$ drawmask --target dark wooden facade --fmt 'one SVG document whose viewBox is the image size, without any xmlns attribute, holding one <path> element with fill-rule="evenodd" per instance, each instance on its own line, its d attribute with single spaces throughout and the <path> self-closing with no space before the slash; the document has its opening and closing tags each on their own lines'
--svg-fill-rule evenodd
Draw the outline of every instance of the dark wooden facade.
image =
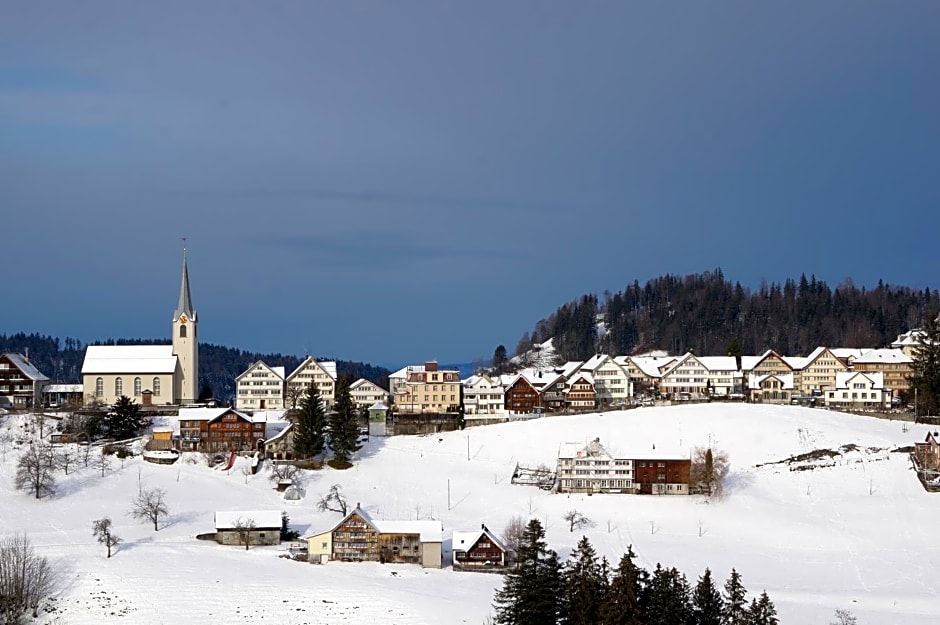
<svg viewBox="0 0 940 625">
<path fill-rule="evenodd" d="M 13 353 L 1 353 L 0 358 L 0 408 L 5 406 L 20 409 L 27 409 L 39 405 L 42 386 L 49 379 L 31 364 L 24 355 Z"/>
<path fill-rule="evenodd" d="M 540 393 L 530 382 L 520 375 L 507 389 L 505 393 L 505 409 L 510 413 L 531 413 L 542 406 Z"/>
<path fill-rule="evenodd" d="M 233 409 L 230 409 L 217 416 L 209 419 L 180 420 L 180 441 L 182 449 L 212 452 L 233 451 L 249 451 L 257 448 L 259 440 L 263 442 L 265 431 L 265 422 L 253 422 L 251 418 Z"/>
<path fill-rule="evenodd" d="M 507 551 L 498 540 L 484 525 L 473 543 L 469 545 L 452 545 L 454 566 L 471 568 L 476 567 L 501 567 L 507 565 Z"/>
<path fill-rule="evenodd" d="M 567 394 L 567 405 L 571 410 L 590 411 L 595 410 L 597 405 L 594 384 L 583 376 L 577 376 L 571 384 Z"/>
<path fill-rule="evenodd" d="M 380 560 L 379 537 L 379 532 L 372 524 L 356 513 L 352 513 L 332 531 L 332 539 L 333 559 L 345 561 L 376 561 Z"/>
<path fill-rule="evenodd" d="M 681 459 L 643 458 L 633 460 L 634 474 L 634 484 L 637 494 L 688 494 L 691 468 L 691 459 Z"/>
</svg>

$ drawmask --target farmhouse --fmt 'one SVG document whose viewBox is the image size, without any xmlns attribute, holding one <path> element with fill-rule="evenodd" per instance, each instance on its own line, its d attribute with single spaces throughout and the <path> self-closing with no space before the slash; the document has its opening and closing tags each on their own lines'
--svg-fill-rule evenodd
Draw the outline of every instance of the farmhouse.
<svg viewBox="0 0 940 625">
<path fill-rule="evenodd" d="M 266 418 L 264 414 L 250 416 L 234 409 L 224 408 L 196 408 L 179 410 L 180 441 L 181 449 L 185 451 L 203 451 L 216 452 L 233 450 L 248 451 L 259 447 L 259 442 L 263 444 L 265 436 L 265 422 Z"/>
<path fill-rule="evenodd" d="M 632 493 L 634 488 L 632 460 L 624 458 L 613 458 L 600 443 L 601 439 L 597 438 L 586 444 L 564 443 L 559 450 L 557 476 L 558 492 L 565 493 Z"/>
<path fill-rule="evenodd" d="M 277 545 L 280 541 L 280 533 L 282 526 L 282 519 L 280 511 L 216 511 L 215 516 L 216 539 L 219 544 L 245 546 L 246 536 L 249 545 Z"/>
<path fill-rule="evenodd" d="M 30 363 L 28 357 L 17 353 L 2 353 L 0 357 L 0 407 L 27 408 L 40 405 L 40 395 L 43 385 L 50 379 Z"/>
<path fill-rule="evenodd" d="M 330 560 L 353 561 L 377 561 L 383 563 L 410 563 L 419 564 L 426 568 L 442 568 L 442 557 L 443 529 L 440 521 L 434 520 L 406 521 L 389 521 L 372 519 L 359 505 L 330 530 L 307 537 L 309 561 L 315 563 L 325 563 Z"/>
<path fill-rule="evenodd" d="M 508 564 L 508 550 L 497 537 L 482 523 L 481 529 L 474 531 L 454 531 L 452 537 L 452 563 L 454 568 L 462 568 L 470 570 L 503 567 Z"/>
</svg>

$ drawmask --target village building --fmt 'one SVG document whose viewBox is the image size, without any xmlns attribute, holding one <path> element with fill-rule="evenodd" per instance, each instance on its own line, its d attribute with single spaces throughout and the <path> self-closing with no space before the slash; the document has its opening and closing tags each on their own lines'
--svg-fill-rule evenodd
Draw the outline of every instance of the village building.
<svg viewBox="0 0 940 625">
<path fill-rule="evenodd" d="M 186 253 L 184 248 L 181 283 L 178 304 L 173 314 L 170 345 L 96 345 L 87 347 L 82 368 L 82 383 L 86 404 L 112 405 L 123 395 L 142 403 L 145 390 L 150 392 L 152 404 L 183 405 L 194 403 L 198 397 L 198 317 L 191 300 Z"/>
<path fill-rule="evenodd" d="M 789 404 L 795 396 L 794 375 L 791 371 L 790 373 L 751 373 L 748 378 L 748 399 L 753 402 L 779 404 Z"/>
<path fill-rule="evenodd" d="M 795 384 L 802 396 L 821 395 L 824 391 L 834 388 L 836 384 L 836 374 L 848 371 L 848 366 L 844 360 L 839 358 L 831 349 L 822 346 L 817 348 L 802 362 L 802 366 L 794 367 L 796 378 Z M 791 365 L 795 359 L 790 359 Z"/>
<path fill-rule="evenodd" d="M 825 406 L 861 410 L 868 409 L 883 410 L 891 404 L 891 393 L 890 389 L 885 389 L 881 372 L 867 372 L 847 371 L 836 374 L 835 382 L 832 389 L 825 392 Z"/>
<path fill-rule="evenodd" d="M 389 395 L 388 391 L 371 381 L 361 378 L 355 381 L 349 386 L 350 396 L 353 402 L 360 410 L 367 409 L 371 406 L 377 403 L 386 404 L 389 399 Z"/>
<path fill-rule="evenodd" d="M 464 412 L 465 416 L 486 415 L 502 415 L 506 412 L 504 403 L 505 391 L 499 376 L 493 377 L 486 375 L 474 375 L 462 381 L 462 392 Z"/>
<path fill-rule="evenodd" d="M 44 384 L 48 382 L 49 378 L 40 372 L 29 360 L 28 356 L 17 353 L 9 352 L 0 354 L 0 408 L 28 409 L 42 405 L 42 391 Z"/>
<path fill-rule="evenodd" d="M 337 374 L 336 361 L 317 361 L 308 355 L 303 362 L 291 373 L 285 379 L 285 391 L 286 395 L 283 407 L 290 408 L 296 408 L 309 387 L 311 383 L 315 384 L 325 409 L 331 409 L 335 401 Z"/>
<path fill-rule="evenodd" d="M 632 400 L 633 392 L 630 373 L 628 369 L 606 354 L 598 354 L 587 361 L 580 367 L 579 371 L 590 375 L 593 381 L 593 387 L 597 407 L 602 409 L 626 406 Z"/>
<path fill-rule="evenodd" d="M 913 366 L 914 360 L 900 349 L 893 348 L 889 349 L 875 349 L 869 350 L 853 360 L 854 371 L 867 372 L 882 372 L 885 389 L 892 391 L 894 397 L 898 397 L 900 393 L 905 393 L 910 390 L 909 377 L 914 374 Z"/>
<path fill-rule="evenodd" d="M 249 415 L 232 408 L 222 408 L 180 408 L 179 413 L 179 442 L 182 451 L 222 452 L 227 451 L 252 451 L 264 445 L 266 415 Z"/>
<path fill-rule="evenodd" d="M 481 529 L 473 531 L 454 531 L 452 535 L 452 565 L 454 569 L 461 569 L 468 570 L 504 567 L 509 564 L 509 550 L 496 535 L 487 528 L 485 524 L 481 524 Z"/>
<path fill-rule="evenodd" d="M 936 431 L 928 432 L 923 442 L 915 442 L 915 455 L 922 469 L 931 470 L 935 470 L 940 469 L 940 435 Z"/>
<path fill-rule="evenodd" d="M 690 495 L 691 458 L 661 453 L 657 453 L 633 459 L 635 490 L 639 494 L 676 495 Z"/>
<path fill-rule="evenodd" d="M 507 387 L 505 394 L 505 407 L 508 413 L 513 414 L 528 414 L 542 408 L 541 396 L 540 392 L 533 384 L 529 377 L 519 373 Z"/>
<path fill-rule="evenodd" d="M 458 370 L 439 370 L 437 362 L 427 362 L 421 370 L 409 369 L 405 383 L 396 383 L 395 389 L 394 404 L 398 411 L 408 413 L 444 413 L 459 411 L 461 388 Z"/>
<path fill-rule="evenodd" d="M 279 410 L 285 408 L 284 399 L 285 368 L 282 366 L 272 367 L 260 360 L 253 364 L 236 378 L 236 394 L 235 407 L 239 410 L 265 410 L 270 409 Z"/>
<path fill-rule="evenodd" d="M 566 398 L 565 403 L 567 408 L 576 411 L 594 411 L 597 407 L 597 402 L 594 381 L 590 373 L 583 372 L 579 372 L 571 378 L 566 390 Z"/>
<path fill-rule="evenodd" d="M 330 560 L 351 561 L 374 561 L 384 563 L 408 563 L 419 564 L 426 568 L 442 568 L 443 529 L 440 521 L 432 520 L 402 521 L 390 521 L 374 519 L 358 505 L 330 530 L 307 537 L 309 562 L 324 564 Z"/>
<path fill-rule="evenodd" d="M 630 458 L 613 458 L 601 444 L 599 438 L 587 443 L 566 443 L 561 445 L 557 462 L 556 481 L 559 493 L 633 493 L 635 488 L 633 478 L 633 462 Z"/>
<path fill-rule="evenodd" d="M 48 409 L 80 407 L 84 402 L 83 384 L 47 384 L 42 389 L 42 405 Z"/>
<path fill-rule="evenodd" d="M 266 511 L 217 511 L 214 516 L 216 535 L 216 541 L 223 545 L 235 545 L 245 547 L 247 541 L 249 546 L 279 545 L 282 526 L 282 517 L 280 511 L 264 510 Z"/>
</svg>

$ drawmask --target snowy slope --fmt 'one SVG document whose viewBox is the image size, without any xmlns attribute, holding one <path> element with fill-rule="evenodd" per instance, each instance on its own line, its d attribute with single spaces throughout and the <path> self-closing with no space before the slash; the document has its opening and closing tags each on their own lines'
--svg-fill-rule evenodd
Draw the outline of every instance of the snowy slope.
<svg viewBox="0 0 940 625">
<path fill-rule="evenodd" d="M 916 425 L 905 433 L 900 423 L 797 407 L 708 404 L 634 410 L 596 415 L 552 417 L 421 437 L 370 438 L 352 470 L 310 473 L 304 501 L 286 503 L 263 476 L 242 475 L 243 458 L 227 474 L 200 464 L 152 465 L 133 458 L 104 477 L 90 467 L 60 478 L 59 494 L 41 502 L 11 488 L 17 450 L 0 447 L 0 534 L 26 530 L 39 550 L 63 571 L 55 608 L 44 620 L 71 624 L 191 622 L 220 623 L 343 623 L 364 618 L 383 623 L 482 623 L 491 610 L 492 594 L 501 584 L 500 576 L 374 564 L 334 563 L 319 567 L 276 557 L 287 547 L 243 549 L 194 540 L 195 534 L 211 531 L 214 510 L 287 509 L 294 529 L 306 534 L 330 528 L 341 515 L 316 511 L 316 501 L 333 483 L 341 484 L 351 505 L 358 501 L 378 519 L 441 518 L 447 551 L 452 530 L 472 530 L 483 522 L 499 533 L 513 514 L 541 519 L 550 545 L 565 557 L 584 533 L 601 553 L 614 562 L 631 543 L 643 567 L 676 566 L 694 582 L 707 565 L 722 582 L 735 566 L 752 596 L 768 590 L 783 623 L 828 623 L 837 607 L 851 610 L 862 623 L 936 623 L 940 549 L 931 531 L 940 506 L 940 495 L 927 494 L 916 480 L 907 456 L 890 450 L 923 439 L 927 429 Z M 612 452 L 684 450 L 711 442 L 728 453 L 733 466 L 726 499 L 716 502 L 700 497 L 564 496 L 509 483 L 515 463 L 553 465 L 559 443 L 597 438 Z M 172 515 L 165 528 L 156 533 L 125 515 L 139 486 L 165 488 Z M 110 561 L 91 535 L 92 520 L 110 514 L 123 541 Z M 817 449 L 839 450 L 848 444 L 858 446 L 809 470 L 793 471 L 779 460 Z M 594 526 L 571 534 L 561 517 L 575 508 L 594 521 Z"/>
</svg>

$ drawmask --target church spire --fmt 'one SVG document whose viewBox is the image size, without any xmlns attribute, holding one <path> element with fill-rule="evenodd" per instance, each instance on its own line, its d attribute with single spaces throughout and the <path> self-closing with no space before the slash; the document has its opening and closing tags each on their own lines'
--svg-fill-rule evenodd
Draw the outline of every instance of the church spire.
<svg viewBox="0 0 940 625">
<path fill-rule="evenodd" d="M 178 320 L 182 314 L 185 314 L 189 320 L 196 321 L 196 314 L 193 308 L 191 300 L 189 284 L 188 271 L 186 259 L 186 249 L 184 246 L 183 253 L 182 274 L 179 299 L 179 302 L 174 314 L 174 320 Z"/>
</svg>

